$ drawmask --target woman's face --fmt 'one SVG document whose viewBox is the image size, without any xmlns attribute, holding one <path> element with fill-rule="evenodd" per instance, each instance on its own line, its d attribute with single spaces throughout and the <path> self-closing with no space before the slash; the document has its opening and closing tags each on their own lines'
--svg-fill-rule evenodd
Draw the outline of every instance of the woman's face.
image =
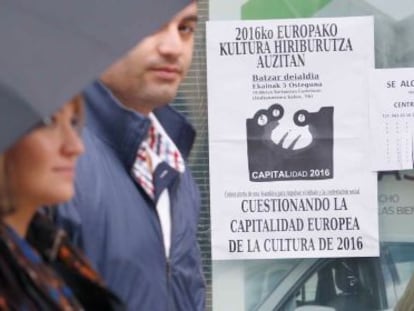
<svg viewBox="0 0 414 311">
<path fill-rule="evenodd" d="M 39 205 L 48 205 L 66 201 L 70 199 L 74 193 L 75 164 L 78 157 L 85 149 L 80 138 L 80 130 L 83 120 L 82 99 L 77 97 L 64 105 L 57 113 L 53 115 L 48 123 L 37 127 L 11 147 L 5 154 L 8 180 L 13 201 L 17 205 L 32 204 Z"/>
</svg>

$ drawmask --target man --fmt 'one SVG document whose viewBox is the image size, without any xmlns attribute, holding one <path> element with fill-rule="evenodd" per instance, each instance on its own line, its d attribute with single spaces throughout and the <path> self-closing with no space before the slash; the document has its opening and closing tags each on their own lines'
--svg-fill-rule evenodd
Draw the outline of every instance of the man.
<svg viewBox="0 0 414 311">
<path fill-rule="evenodd" d="M 155 33 L 145 38 L 127 55 L 104 72 L 100 79 L 84 91 L 87 119 L 84 135 L 86 154 L 80 159 L 76 184 L 76 195 L 74 201 L 59 209 L 57 219 L 83 248 L 88 256 L 105 278 L 109 286 L 128 304 L 128 310 L 162 311 L 171 310 L 204 310 L 205 286 L 201 270 L 201 261 L 196 236 L 200 202 L 198 190 L 184 161 L 188 157 L 194 138 L 194 131 L 184 118 L 167 105 L 175 96 L 180 83 L 185 76 L 191 63 L 195 28 L 197 20 L 196 3 L 192 2 Z"/>
</svg>

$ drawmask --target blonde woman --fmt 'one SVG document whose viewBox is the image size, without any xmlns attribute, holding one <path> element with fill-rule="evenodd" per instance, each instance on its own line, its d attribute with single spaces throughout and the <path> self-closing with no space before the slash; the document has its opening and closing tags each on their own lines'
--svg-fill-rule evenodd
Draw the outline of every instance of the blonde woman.
<svg viewBox="0 0 414 311">
<path fill-rule="evenodd" d="M 99 277 L 79 252 L 71 246 L 63 232 L 55 228 L 47 217 L 38 212 L 40 207 L 52 205 L 69 200 L 74 195 L 74 182 L 76 159 L 85 150 L 79 134 L 83 121 L 83 105 L 81 97 L 75 97 L 49 119 L 36 126 L 27 134 L 16 142 L 0 156 L 0 310 L 115 310 L 122 309 L 119 300 L 104 287 Z M 29 243 L 25 238 L 29 232 Z M 32 220 L 34 224 L 28 229 Z"/>
</svg>

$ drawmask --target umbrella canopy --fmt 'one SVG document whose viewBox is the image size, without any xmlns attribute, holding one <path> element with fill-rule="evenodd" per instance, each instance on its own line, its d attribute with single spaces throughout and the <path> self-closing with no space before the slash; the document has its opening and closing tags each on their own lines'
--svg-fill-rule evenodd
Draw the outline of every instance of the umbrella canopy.
<svg viewBox="0 0 414 311">
<path fill-rule="evenodd" d="M 113 0 L 0 0 L 0 147 L 0 153 L 4 150 L 42 118 L 51 114 L 103 71 L 109 65 L 144 37 L 159 28 L 192 0 L 125 0 L 121 1 Z"/>
</svg>

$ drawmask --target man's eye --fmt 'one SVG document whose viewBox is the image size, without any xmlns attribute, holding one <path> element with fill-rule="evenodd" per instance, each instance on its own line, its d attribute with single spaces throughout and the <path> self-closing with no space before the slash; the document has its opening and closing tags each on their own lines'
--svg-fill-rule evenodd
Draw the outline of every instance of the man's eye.
<svg viewBox="0 0 414 311">
<path fill-rule="evenodd" d="M 195 29 L 195 26 L 191 25 L 180 25 L 179 27 L 179 31 L 185 33 L 194 33 Z"/>
</svg>

